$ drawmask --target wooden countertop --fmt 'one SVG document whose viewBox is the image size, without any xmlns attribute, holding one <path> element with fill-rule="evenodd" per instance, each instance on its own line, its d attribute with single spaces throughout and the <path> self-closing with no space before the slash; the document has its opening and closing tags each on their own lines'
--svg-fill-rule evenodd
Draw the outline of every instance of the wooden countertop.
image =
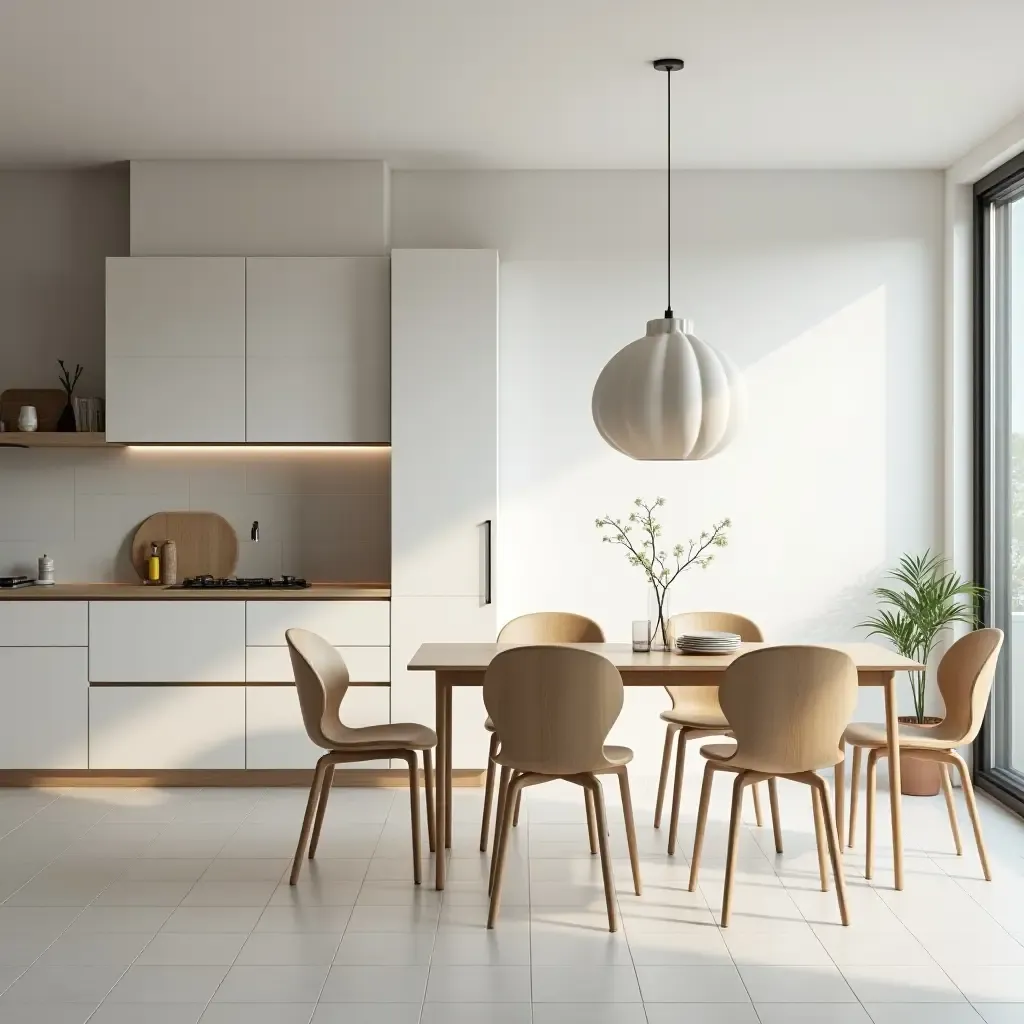
<svg viewBox="0 0 1024 1024">
<path fill-rule="evenodd" d="M 389 600 L 390 590 L 388 585 L 377 583 L 314 583 L 309 588 L 298 590 L 255 589 L 251 590 L 241 589 L 211 590 L 153 585 L 106 583 L 89 584 L 85 583 L 48 585 L 11 589 L 0 588 L 0 600 L 141 600 L 150 599 L 173 600 L 244 600 L 249 601 L 272 600 Z"/>
</svg>

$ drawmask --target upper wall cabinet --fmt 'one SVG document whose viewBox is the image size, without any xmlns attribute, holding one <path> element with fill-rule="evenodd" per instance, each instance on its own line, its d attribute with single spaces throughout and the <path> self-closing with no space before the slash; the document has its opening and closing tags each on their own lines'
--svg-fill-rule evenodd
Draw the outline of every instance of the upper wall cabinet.
<svg viewBox="0 0 1024 1024">
<path fill-rule="evenodd" d="M 390 260 L 383 257 L 267 258 L 246 259 L 246 439 L 251 442 L 333 443 L 386 443 L 390 436 Z"/>
<path fill-rule="evenodd" d="M 107 440 L 124 442 L 241 442 L 245 440 L 245 260 L 240 258 L 111 258 L 107 259 L 106 299 L 106 342 Z"/>
<path fill-rule="evenodd" d="M 120 442 L 221 443 L 387 443 L 390 432 L 390 262 L 387 257 L 304 257 L 282 258 L 195 257 L 134 257 L 107 260 L 107 439 Z"/>
</svg>

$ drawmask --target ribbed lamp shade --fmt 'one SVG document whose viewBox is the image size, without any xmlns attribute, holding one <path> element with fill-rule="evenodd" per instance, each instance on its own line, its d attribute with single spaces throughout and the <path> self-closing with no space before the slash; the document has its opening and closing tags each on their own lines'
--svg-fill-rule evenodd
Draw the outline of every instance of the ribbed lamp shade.
<svg viewBox="0 0 1024 1024">
<path fill-rule="evenodd" d="M 646 336 L 624 347 L 606 364 L 595 385 L 591 409 L 597 429 L 608 444 L 634 460 L 703 460 L 723 450 L 735 436 L 742 417 L 744 401 L 743 382 L 732 361 L 694 335 L 691 321 L 672 318 L 648 321 Z"/>
</svg>

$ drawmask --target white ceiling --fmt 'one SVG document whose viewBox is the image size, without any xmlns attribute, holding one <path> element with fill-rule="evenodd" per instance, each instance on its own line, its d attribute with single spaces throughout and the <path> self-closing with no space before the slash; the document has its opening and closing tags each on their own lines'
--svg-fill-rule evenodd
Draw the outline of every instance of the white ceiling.
<svg viewBox="0 0 1024 1024">
<path fill-rule="evenodd" d="M 664 155 L 664 78 L 644 63 L 657 56 L 682 55 L 688 66 L 675 80 L 676 165 L 700 167 L 944 167 L 1024 109 L 1024 0 L 0 0 L 0 162 L 36 164 L 164 157 L 265 156 L 387 158 L 394 166 L 616 168 L 658 166 Z"/>
</svg>

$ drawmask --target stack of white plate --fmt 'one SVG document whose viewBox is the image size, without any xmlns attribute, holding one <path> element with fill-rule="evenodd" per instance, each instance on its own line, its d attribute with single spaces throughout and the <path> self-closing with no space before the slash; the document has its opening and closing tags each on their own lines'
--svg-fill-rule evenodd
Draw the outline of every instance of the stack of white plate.
<svg viewBox="0 0 1024 1024">
<path fill-rule="evenodd" d="M 732 653 L 739 649 L 741 639 L 739 635 L 730 632 L 714 631 L 704 631 L 685 634 L 677 638 L 676 645 L 680 653 L 691 654 L 718 655 Z"/>
</svg>

